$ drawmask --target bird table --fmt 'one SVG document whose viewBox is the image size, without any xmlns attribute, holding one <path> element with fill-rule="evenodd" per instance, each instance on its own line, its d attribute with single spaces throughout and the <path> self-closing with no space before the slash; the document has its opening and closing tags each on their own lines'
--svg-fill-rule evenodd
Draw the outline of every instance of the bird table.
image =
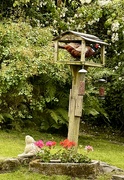
<svg viewBox="0 0 124 180">
<path fill-rule="evenodd" d="M 70 89 L 69 102 L 68 115 L 69 119 L 68 130 L 68 138 L 70 141 L 74 141 L 76 143 L 75 152 L 76 150 L 77 152 L 79 131 L 80 121 L 82 114 L 83 98 L 85 94 L 85 75 L 87 71 L 85 70 L 89 67 L 104 67 L 105 65 L 105 45 L 109 45 L 97 37 L 93 35 L 78 32 L 72 31 L 67 31 L 54 38 L 53 40 L 55 43 L 55 63 L 61 63 L 69 65 L 72 73 L 72 88 Z M 73 45 L 71 44 L 71 48 L 70 48 L 73 52 L 77 50 L 75 44 L 80 43 L 81 47 L 80 48 L 80 58 L 79 57 L 74 59 L 75 60 L 63 61 L 59 60 L 59 48 L 61 43 L 66 43 L 64 44 L 72 43 L 73 43 Z M 100 57 L 98 62 L 97 63 L 92 60 L 90 61 L 85 58 L 86 56 L 86 49 L 90 46 L 86 46 L 92 43 L 93 44 L 99 43 L 101 47 Z M 63 48 L 64 50 L 64 45 Z"/>
</svg>

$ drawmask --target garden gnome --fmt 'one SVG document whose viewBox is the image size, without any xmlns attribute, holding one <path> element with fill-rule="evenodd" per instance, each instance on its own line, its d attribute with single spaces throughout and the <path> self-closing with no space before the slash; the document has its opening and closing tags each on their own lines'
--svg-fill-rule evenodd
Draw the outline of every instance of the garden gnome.
<svg viewBox="0 0 124 180">
<path fill-rule="evenodd" d="M 30 157 L 36 155 L 41 149 L 37 146 L 35 144 L 35 140 L 33 139 L 34 138 L 28 135 L 25 137 L 25 141 L 26 145 L 23 153 L 18 155 L 18 157 Z"/>
</svg>

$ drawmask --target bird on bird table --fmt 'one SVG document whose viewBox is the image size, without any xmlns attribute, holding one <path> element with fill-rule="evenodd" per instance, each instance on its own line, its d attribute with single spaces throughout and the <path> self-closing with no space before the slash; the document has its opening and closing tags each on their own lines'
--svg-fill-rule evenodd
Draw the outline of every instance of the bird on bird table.
<svg viewBox="0 0 124 180">
<path fill-rule="evenodd" d="M 57 47 L 64 49 L 65 49 L 75 58 L 80 58 L 81 57 L 81 53 L 82 47 L 80 43 L 71 43 L 64 45 L 60 45 Z M 96 55 L 97 50 L 101 47 L 100 46 L 99 44 L 94 44 L 94 46 L 93 47 L 87 46 L 86 45 L 85 56 L 86 58 Z"/>
</svg>

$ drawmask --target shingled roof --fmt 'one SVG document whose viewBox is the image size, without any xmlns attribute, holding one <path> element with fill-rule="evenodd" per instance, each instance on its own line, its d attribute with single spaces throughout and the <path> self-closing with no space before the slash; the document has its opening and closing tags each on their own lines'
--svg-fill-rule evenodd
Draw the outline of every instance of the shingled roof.
<svg viewBox="0 0 124 180">
<path fill-rule="evenodd" d="M 100 39 L 96 36 L 88 34 L 78 32 L 74 31 L 66 31 L 64 32 L 58 36 L 53 39 L 53 41 L 58 40 L 62 40 L 60 39 L 66 35 L 71 35 L 71 34 L 76 36 L 87 41 L 93 42 L 105 45 L 109 45 L 107 43 Z"/>
</svg>

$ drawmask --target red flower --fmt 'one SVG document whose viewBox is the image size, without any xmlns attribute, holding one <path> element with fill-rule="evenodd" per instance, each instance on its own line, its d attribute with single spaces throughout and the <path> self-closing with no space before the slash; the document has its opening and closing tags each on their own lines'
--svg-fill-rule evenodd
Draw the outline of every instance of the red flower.
<svg viewBox="0 0 124 180">
<path fill-rule="evenodd" d="M 68 149 L 71 148 L 76 145 L 76 143 L 72 141 L 70 141 L 67 139 L 63 140 L 65 141 L 60 142 L 60 145 L 64 146 L 63 147 Z"/>
<path fill-rule="evenodd" d="M 46 143 L 46 147 L 47 145 L 50 149 L 51 147 L 56 145 L 56 142 L 54 141 L 49 141 L 47 142 Z"/>
</svg>

